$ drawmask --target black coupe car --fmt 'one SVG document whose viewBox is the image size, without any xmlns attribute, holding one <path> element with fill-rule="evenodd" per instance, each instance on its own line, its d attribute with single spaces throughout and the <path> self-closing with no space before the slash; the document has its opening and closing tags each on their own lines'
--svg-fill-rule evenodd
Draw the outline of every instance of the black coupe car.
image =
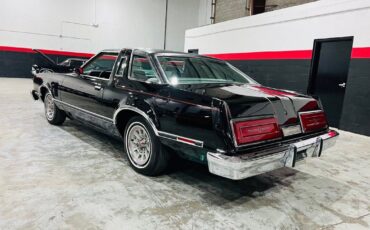
<svg viewBox="0 0 370 230">
<path fill-rule="evenodd" d="M 127 154 L 130 164 L 137 172 L 147 175 L 157 175 L 163 172 L 168 164 L 171 154 L 177 154 L 185 158 L 208 165 L 209 171 L 214 174 L 236 180 L 245 178 L 283 167 L 293 167 L 304 159 L 310 157 L 320 157 L 323 151 L 334 144 L 338 133 L 329 129 L 323 108 L 319 101 L 311 97 L 295 92 L 276 89 L 262 86 L 233 66 L 224 61 L 194 54 L 157 50 L 135 49 L 123 49 L 121 50 L 104 50 L 73 71 L 62 73 L 36 73 L 33 80 L 34 86 L 32 93 L 34 99 L 41 99 L 45 106 L 46 119 L 50 124 L 61 125 L 67 117 L 81 121 L 106 133 L 122 138 L 124 145 L 124 154 Z"/>
</svg>

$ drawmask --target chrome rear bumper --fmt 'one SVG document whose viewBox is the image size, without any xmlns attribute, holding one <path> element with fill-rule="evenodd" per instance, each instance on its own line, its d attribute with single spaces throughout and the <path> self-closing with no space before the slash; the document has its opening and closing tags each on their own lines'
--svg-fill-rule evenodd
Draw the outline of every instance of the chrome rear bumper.
<svg viewBox="0 0 370 230">
<path fill-rule="evenodd" d="M 261 157 L 250 157 L 253 153 L 235 156 L 229 156 L 219 153 L 207 152 L 207 158 L 209 171 L 214 174 L 227 178 L 235 180 L 239 180 L 267 172 L 284 167 L 294 167 L 295 165 L 308 157 L 320 157 L 322 152 L 323 151 L 333 146 L 339 134 L 335 130 L 331 130 L 327 133 L 316 137 L 293 143 L 283 149 L 279 149 Z"/>
</svg>

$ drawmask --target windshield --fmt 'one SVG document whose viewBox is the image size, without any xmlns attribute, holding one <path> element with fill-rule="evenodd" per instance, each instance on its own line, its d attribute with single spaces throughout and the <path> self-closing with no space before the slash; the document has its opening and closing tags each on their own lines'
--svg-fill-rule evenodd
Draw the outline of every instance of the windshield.
<svg viewBox="0 0 370 230">
<path fill-rule="evenodd" d="M 164 73 L 169 82 L 174 85 L 179 84 L 219 83 L 239 83 L 243 84 L 248 83 L 257 83 L 246 75 L 228 63 L 223 61 L 204 57 L 195 57 L 173 56 L 156 56 Z"/>
</svg>

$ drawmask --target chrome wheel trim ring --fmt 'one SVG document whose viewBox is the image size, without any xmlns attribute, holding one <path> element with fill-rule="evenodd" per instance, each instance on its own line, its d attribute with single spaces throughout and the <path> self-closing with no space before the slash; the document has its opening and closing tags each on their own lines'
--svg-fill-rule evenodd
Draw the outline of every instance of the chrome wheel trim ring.
<svg viewBox="0 0 370 230">
<path fill-rule="evenodd" d="M 150 135 L 146 127 L 142 123 L 138 122 L 132 122 L 128 128 L 125 138 L 125 144 L 128 155 L 130 161 L 135 167 L 140 168 L 145 168 L 148 164 L 151 158 L 152 152 L 152 143 Z"/>
<path fill-rule="evenodd" d="M 52 120 L 54 118 L 55 110 L 55 106 L 54 101 L 51 95 L 52 94 L 47 94 L 45 98 L 45 111 L 46 117 L 48 120 Z"/>
</svg>

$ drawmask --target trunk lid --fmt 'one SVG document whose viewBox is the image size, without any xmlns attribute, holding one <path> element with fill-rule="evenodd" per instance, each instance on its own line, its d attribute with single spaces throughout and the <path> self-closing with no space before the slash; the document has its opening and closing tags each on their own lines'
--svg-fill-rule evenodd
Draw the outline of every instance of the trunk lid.
<svg viewBox="0 0 370 230">
<path fill-rule="evenodd" d="M 184 90 L 218 99 L 224 101 L 228 106 L 230 113 L 232 119 L 240 119 L 252 117 L 273 116 L 278 120 L 278 123 L 281 127 L 299 124 L 298 112 L 300 112 L 320 109 L 318 104 L 315 99 L 305 95 L 290 91 L 286 91 L 267 87 L 255 84 L 245 84 L 241 85 L 233 84 L 196 84 L 194 85 L 178 85 L 177 87 Z"/>
</svg>

